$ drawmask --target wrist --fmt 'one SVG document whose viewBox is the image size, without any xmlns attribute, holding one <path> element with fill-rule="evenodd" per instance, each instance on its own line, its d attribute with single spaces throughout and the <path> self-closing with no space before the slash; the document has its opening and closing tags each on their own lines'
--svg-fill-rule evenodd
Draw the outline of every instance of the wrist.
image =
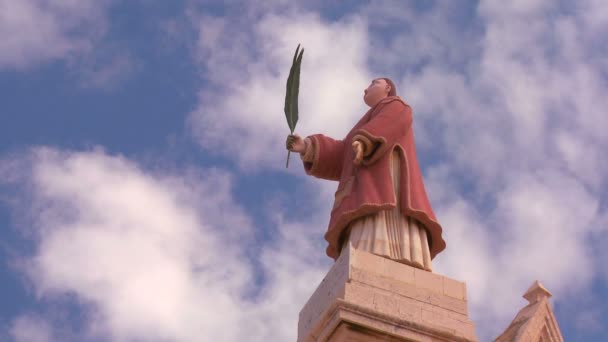
<svg viewBox="0 0 608 342">
<path fill-rule="evenodd" d="M 301 150 L 298 152 L 301 154 L 305 154 L 308 148 L 308 143 L 306 139 L 305 138 L 302 142 L 301 146 Z"/>
</svg>

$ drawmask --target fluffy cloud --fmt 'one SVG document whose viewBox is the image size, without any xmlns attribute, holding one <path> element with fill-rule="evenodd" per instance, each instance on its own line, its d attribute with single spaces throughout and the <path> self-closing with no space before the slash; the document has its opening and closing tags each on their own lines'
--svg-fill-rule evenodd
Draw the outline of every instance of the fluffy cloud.
<svg viewBox="0 0 608 342">
<path fill-rule="evenodd" d="M 104 30 L 104 12 L 111 1 L 81 1 L 63 0 L 59 1 L 27 0 L 22 1 L 0 0 L 0 68 L 12 68 L 23 69 L 46 61 L 66 58 L 86 52 L 91 49 L 92 43 Z"/>
<path fill-rule="evenodd" d="M 221 170 L 193 171 L 180 175 L 145 172 L 131 161 L 99 151 L 89 152 L 64 152 L 51 149 L 38 149 L 27 158 L 18 160 L 3 168 L 3 174 L 14 181 L 26 182 L 31 202 L 26 211 L 34 223 L 39 241 L 35 254 L 26 261 L 26 271 L 42 298 L 59 298 L 66 294 L 75 294 L 82 305 L 88 318 L 85 340 L 101 337 L 119 341 L 138 339 L 196 341 L 202 337 L 216 341 L 293 339 L 296 333 L 297 313 L 310 291 L 309 281 L 320 281 L 323 267 L 319 257 L 311 257 L 309 233 L 301 226 L 285 223 L 278 238 L 264 246 L 252 246 L 253 234 L 250 219 L 232 199 L 230 176 Z M 42 327 L 30 331 L 41 339 L 54 333 L 43 320 L 28 320 L 25 316 L 14 321 L 12 334 L 15 339 L 27 339 L 28 326 Z M 259 256 L 267 282 L 257 284 L 253 277 L 254 265 L 248 253 Z M 13 175 L 18 171 L 24 178 Z M 283 328 L 277 331 L 275 324 Z"/>
<path fill-rule="evenodd" d="M 9 333 L 16 342 L 52 342 L 53 340 L 52 330 L 48 323 L 45 320 L 38 317 L 30 316 L 21 316 L 14 320 Z"/>
<path fill-rule="evenodd" d="M 365 22 L 356 16 L 346 18 L 339 22 L 329 23 L 313 13 L 294 13 L 287 15 L 277 15 L 270 11 L 259 21 L 249 23 L 252 29 L 245 29 L 231 24 L 232 19 L 206 16 L 200 18 L 198 49 L 196 54 L 204 69 L 204 76 L 210 85 L 201 90 L 198 108 L 191 115 L 192 128 L 202 147 L 209 151 L 229 155 L 237 159 L 243 167 L 259 167 L 262 163 L 280 168 L 283 164 L 285 138 L 289 132 L 283 112 L 286 78 L 296 46 L 300 43 L 305 49 L 302 66 L 300 94 L 300 117 L 296 132 L 307 134 L 321 130 L 328 134 L 339 136 L 346 134 L 349 122 L 354 123 L 366 110 L 362 94 L 371 77 L 365 68 L 367 53 L 367 38 Z"/>
<path fill-rule="evenodd" d="M 26 0 L 20 1 L 0 0 L 0 70 L 16 70 L 20 72 L 30 71 L 36 67 L 61 60 L 65 75 L 75 79 L 82 87 L 108 89 L 125 80 L 138 70 L 141 65 L 127 47 L 117 44 L 107 43 L 108 33 L 108 9 L 120 1 L 108 0 L 93 1 L 87 0 L 80 1 L 66 0 L 51 1 L 39 0 Z"/>
</svg>

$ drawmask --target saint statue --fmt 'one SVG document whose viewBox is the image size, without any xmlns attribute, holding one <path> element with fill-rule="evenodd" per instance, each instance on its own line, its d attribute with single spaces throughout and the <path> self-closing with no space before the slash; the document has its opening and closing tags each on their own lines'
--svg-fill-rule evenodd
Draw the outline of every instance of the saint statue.
<svg viewBox="0 0 608 342">
<path fill-rule="evenodd" d="M 288 136 L 286 146 L 288 150 L 300 153 L 306 174 L 320 178 L 339 181 L 327 231 L 325 235 L 328 245 L 326 252 L 328 256 L 337 259 L 342 249 L 349 243 L 355 248 L 432 272 L 432 259 L 447 246 L 442 238 L 442 229 L 435 216 L 426 193 L 415 149 L 411 107 L 397 95 L 394 83 L 389 78 L 377 78 L 364 91 L 364 101 L 370 108 L 342 140 L 336 140 L 321 134 L 310 135 L 304 139 L 296 134 Z"/>
</svg>

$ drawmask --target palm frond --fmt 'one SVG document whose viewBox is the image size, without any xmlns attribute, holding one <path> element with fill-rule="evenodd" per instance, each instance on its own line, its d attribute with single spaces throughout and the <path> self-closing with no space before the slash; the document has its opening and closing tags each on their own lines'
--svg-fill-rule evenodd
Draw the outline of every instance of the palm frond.
<svg viewBox="0 0 608 342">
<path fill-rule="evenodd" d="M 297 101 L 299 86 L 299 76 L 298 55 L 300 44 L 298 44 L 296 51 L 294 55 L 287 82 L 286 87 L 285 107 L 284 109 L 288 125 L 290 129 L 291 133 L 293 133 L 298 119 L 297 116 Z M 296 70 L 298 70 L 297 75 L 297 81 L 296 78 Z"/>
</svg>

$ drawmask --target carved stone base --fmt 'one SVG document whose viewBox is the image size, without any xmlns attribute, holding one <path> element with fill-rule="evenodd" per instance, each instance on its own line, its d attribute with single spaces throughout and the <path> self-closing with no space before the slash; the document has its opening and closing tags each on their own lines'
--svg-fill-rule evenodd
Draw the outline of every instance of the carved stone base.
<svg viewBox="0 0 608 342">
<path fill-rule="evenodd" d="M 323 341 L 455 341 L 469 342 L 476 341 L 473 323 L 468 319 L 465 284 L 455 280 L 409 266 L 365 252 L 356 250 L 348 245 L 299 314 L 298 342 Z"/>
</svg>

